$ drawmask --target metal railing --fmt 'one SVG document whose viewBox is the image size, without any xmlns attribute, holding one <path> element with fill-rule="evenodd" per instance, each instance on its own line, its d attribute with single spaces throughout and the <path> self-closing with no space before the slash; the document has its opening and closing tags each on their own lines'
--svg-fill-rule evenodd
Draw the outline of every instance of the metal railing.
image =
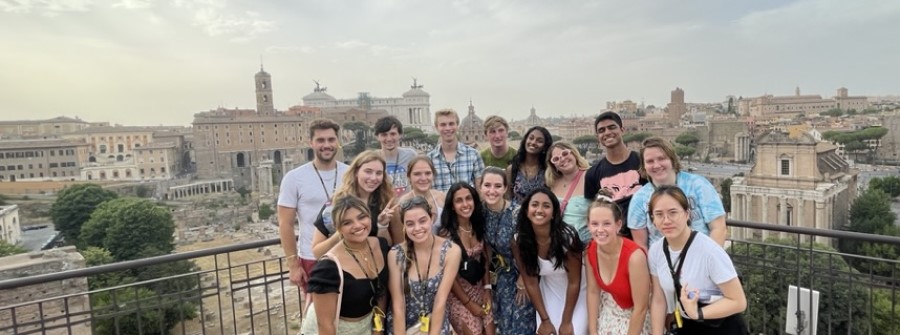
<svg viewBox="0 0 900 335">
<path fill-rule="evenodd" d="M 0 298 L 6 305 L 0 307 L 0 334 L 298 334 L 300 326 L 300 295 L 296 287 L 287 281 L 287 268 L 272 247 L 279 244 L 278 238 L 73 270 L 0 281 Z M 793 314 L 800 334 L 810 334 L 810 329 L 817 328 L 817 334 L 900 334 L 900 260 L 839 253 L 827 246 L 849 241 L 892 247 L 900 247 L 900 238 L 847 232 L 771 225 L 751 222 L 727 221 L 733 235 L 735 229 L 743 229 L 748 238 L 730 240 L 727 249 L 739 272 L 748 300 L 748 309 L 744 314 L 753 334 L 786 334 L 788 285 L 819 291 L 817 321 L 805 313 Z M 103 282 L 111 277 L 186 262 L 194 263 L 189 269 L 177 275 L 138 281 L 112 287 L 102 287 Z"/>
</svg>

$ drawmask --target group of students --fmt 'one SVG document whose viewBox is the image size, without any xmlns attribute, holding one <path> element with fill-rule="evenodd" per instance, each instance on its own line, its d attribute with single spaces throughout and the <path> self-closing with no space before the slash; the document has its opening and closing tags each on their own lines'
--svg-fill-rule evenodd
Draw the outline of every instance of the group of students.
<svg viewBox="0 0 900 335">
<path fill-rule="evenodd" d="M 331 133 L 338 134 L 336 125 L 320 119 L 310 126 L 310 142 L 316 154 L 314 161 L 289 172 L 283 180 L 279 203 L 280 231 L 293 282 L 304 287 L 310 301 L 301 330 L 302 334 L 631 334 L 748 334 L 741 314 L 747 302 L 731 260 L 722 248 L 725 238 L 725 212 L 715 189 L 705 178 L 682 171 L 677 157 L 669 143 L 656 137 L 645 140 L 639 154 L 628 150 L 622 140 L 622 120 L 614 113 L 602 113 L 595 121 L 595 131 L 607 155 L 592 167 L 569 142 L 553 142 L 550 132 L 539 126 L 526 131 L 518 150 L 506 147 L 508 126 L 502 118 L 493 116 L 485 121 L 485 133 L 491 146 L 480 153 L 456 141 L 457 115 L 449 109 L 435 114 L 435 125 L 442 142 L 425 156 L 399 146 L 403 125 L 390 116 L 376 122 L 375 131 L 383 150 L 360 153 L 349 166 L 335 161 Z M 299 249 L 293 226 L 294 216 L 300 223 Z"/>
</svg>

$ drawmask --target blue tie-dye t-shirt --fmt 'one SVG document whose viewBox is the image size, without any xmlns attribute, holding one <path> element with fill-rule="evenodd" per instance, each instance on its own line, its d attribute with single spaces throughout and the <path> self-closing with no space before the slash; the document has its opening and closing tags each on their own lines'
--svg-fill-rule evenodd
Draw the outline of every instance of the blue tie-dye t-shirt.
<svg viewBox="0 0 900 335">
<path fill-rule="evenodd" d="M 679 172 L 676 177 L 676 184 L 686 195 L 690 204 L 691 219 L 690 224 L 693 230 L 709 235 L 709 223 L 726 214 L 719 194 L 715 188 L 705 177 L 685 172 Z M 663 236 L 652 223 L 648 210 L 649 200 L 655 189 L 653 182 L 648 182 L 632 197 L 628 212 L 627 224 L 630 229 L 648 229 L 648 247 Z"/>
</svg>

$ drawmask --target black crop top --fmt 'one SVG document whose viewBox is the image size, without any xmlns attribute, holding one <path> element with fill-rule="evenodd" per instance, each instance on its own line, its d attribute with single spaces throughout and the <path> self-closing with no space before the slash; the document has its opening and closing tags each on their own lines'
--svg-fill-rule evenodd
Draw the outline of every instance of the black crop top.
<svg viewBox="0 0 900 335">
<path fill-rule="evenodd" d="M 378 237 L 384 267 L 376 279 L 358 279 L 346 271 L 343 271 L 344 281 L 344 289 L 342 297 L 340 316 L 348 318 L 358 318 L 364 316 L 372 311 L 372 304 L 378 304 L 375 300 L 386 292 L 388 277 L 387 257 L 389 246 L 384 238 Z M 340 278 L 337 272 L 337 266 L 331 259 L 317 261 L 311 272 L 307 291 L 315 294 L 339 293 Z M 371 285 L 375 285 L 377 296 L 373 296 Z M 374 257 L 380 257 L 376 251 Z"/>
</svg>

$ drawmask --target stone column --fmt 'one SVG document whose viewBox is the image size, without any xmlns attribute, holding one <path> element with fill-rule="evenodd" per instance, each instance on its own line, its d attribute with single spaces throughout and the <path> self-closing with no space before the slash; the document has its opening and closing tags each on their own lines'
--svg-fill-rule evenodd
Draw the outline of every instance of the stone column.
<svg viewBox="0 0 900 335">
<path fill-rule="evenodd" d="M 785 226 L 787 222 L 787 202 L 785 196 L 781 196 L 779 199 L 779 209 L 778 214 L 777 225 L 782 225 L 783 222 Z M 779 232 L 777 236 L 780 238 L 784 238 L 785 234 Z"/>
<path fill-rule="evenodd" d="M 812 227 L 815 228 L 821 228 L 825 220 L 826 215 L 825 211 L 827 207 L 824 201 L 815 201 L 815 221 Z M 827 239 L 821 237 L 817 237 L 815 242 L 823 243 L 827 243 Z"/>
<path fill-rule="evenodd" d="M 768 218 L 768 196 L 765 194 L 761 194 L 761 210 L 762 214 L 761 218 L 761 222 L 771 224 L 771 223 Z M 762 236 L 763 241 L 764 240 L 768 237 L 768 233 L 769 233 L 766 229 L 761 232 Z"/>
</svg>

